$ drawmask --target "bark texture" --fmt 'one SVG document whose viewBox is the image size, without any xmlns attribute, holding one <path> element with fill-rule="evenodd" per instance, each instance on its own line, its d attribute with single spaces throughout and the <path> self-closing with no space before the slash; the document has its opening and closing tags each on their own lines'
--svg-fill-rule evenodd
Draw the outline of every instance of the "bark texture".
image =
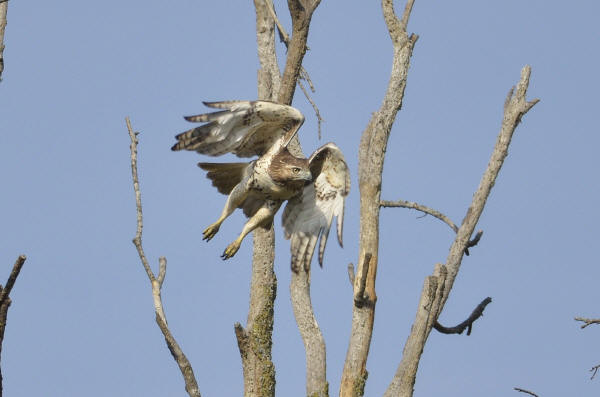
<svg viewBox="0 0 600 397">
<path fill-rule="evenodd" d="M 292 273 L 290 288 L 291 299 L 295 317 L 305 347 L 306 369 L 306 396 L 325 397 L 329 395 L 329 385 L 326 379 L 326 348 L 324 339 L 315 317 L 310 296 L 310 271 L 301 267 L 297 273 Z M 292 20 L 292 35 L 288 42 L 288 49 L 286 63 L 278 99 L 280 103 L 291 105 L 296 86 L 302 67 L 302 61 L 306 52 L 309 29 L 312 16 L 321 0 L 306 1 L 288 0 L 288 5 Z M 296 136 L 289 146 L 290 152 L 299 157 L 303 154 Z"/>
<path fill-rule="evenodd" d="M 257 16 L 257 39 L 259 59 L 261 67 L 258 74 L 259 98 L 272 100 L 284 104 L 291 105 L 302 66 L 302 61 L 307 49 L 306 42 L 312 15 L 320 1 L 305 2 L 289 0 L 288 5 L 292 19 L 292 34 L 290 38 L 277 20 L 271 0 L 254 0 Z M 295 317 L 304 343 L 306 355 L 306 394 L 312 396 L 328 396 L 328 384 L 326 380 L 326 372 L 325 343 L 315 318 L 310 298 L 310 273 L 302 269 L 297 273 L 293 273 L 290 286 L 290 293 Z M 253 260 L 253 280 L 251 290 L 251 312 L 256 310 L 255 306 L 271 307 L 270 321 L 262 321 L 266 328 L 270 323 L 270 329 L 261 329 L 261 333 L 268 342 L 268 360 L 262 360 L 266 364 L 261 370 L 266 376 L 270 376 L 266 365 L 267 361 L 272 366 L 270 359 L 270 348 L 272 328 L 272 311 L 276 282 L 270 281 L 270 277 L 256 278 L 256 284 L 254 273 L 272 274 L 274 254 L 274 236 L 272 226 L 269 231 L 259 230 L 255 231 L 255 248 Z M 274 36 L 275 22 L 279 27 L 287 47 L 287 55 L 283 78 L 280 78 L 276 55 Z M 303 155 L 298 140 L 294 138 L 289 147 L 291 152 L 298 157 Z M 245 385 L 254 378 L 258 379 L 257 374 L 247 370 L 252 366 L 244 364 Z M 272 395 L 264 386 L 265 394 L 259 393 L 246 395 Z M 263 320 L 269 317 L 265 311 L 258 316 Z M 236 328 L 237 335 L 246 335 L 240 329 Z M 254 291 L 263 291 L 263 296 Z M 248 324 L 252 321 L 249 313 Z M 260 350 L 267 351 L 266 345 Z M 246 342 L 239 346 L 249 346 Z M 273 369 L 273 381 L 268 383 L 275 383 Z M 256 264 L 265 264 L 264 268 L 260 266 Z"/>
<path fill-rule="evenodd" d="M 374 113 L 362 136 L 359 149 L 360 226 L 360 240 L 358 265 L 354 285 L 354 304 L 352 318 L 352 329 L 341 382 L 340 396 L 363 396 L 367 376 L 366 365 L 373 328 L 376 299 L 375 284 L 378 256 L 380 198 L 384 157 L 390 132 L 398 110 L 401 108 L 411 55 L 418 36 L 407 34 L 406 29 L 414 1 L 408 0 L 402 18 L 398 19 L 394 12 L 392 0 L 383 0 L 382 5 L 384 18 L 393 44 L 393 53 L 392 70 L 386 93 L 380 109 Z"/>
<path fill-rule="evenodd" d="M 4 336 L 6 326 L 8 309 L 12 302 L 9 296 L 23 265 L 26 259 L 26 255 L 20 255 L 17 259 L 9 276 L 4 288 L 0 284 L 0 355 L 1 355 Z M 0 370 L 0 397 L 3 395 L 3 378 Z"/>
<path fill-rule="evenodd" d="M 491 158 L 475 193 L 471 204 L 451 246 L 445 266 L 436 265 L 436 269 L 433 276 L 438 284 L 434 296 L 422 295 L 418 305 L 417 316 L 409 337 L 405 345 L 401 361 L 394 377 L 386 392 L 385 397 L 397 396 L 408 397 L 413 395 L 414 385 L 419 361 L 429 334 L 441 312 L 448 297 L 459 269 L 464 254 L 470 243 L 470 239 L 506 156 L 512 136 L 523 115 L 540 100 L 536 99 L 528 102 L 526 96 L 531 69 L 526 65 L 521 72 L 521 78 L 515 91 L 514 87 L 510 90 L 504 105 L 504 114 L 501 130 L 498 136 Z M 422 318 L 427 314 L 428 319 L 424 328 Z M 444 277 L 438 269 L 443 269 Z"/>
<path fill-rule="evenodd" d="M 7 14 L 8 0 L 2 0 L 0 3 L 0 79 L 1 81 L 4 68 L 4 61 L 3 52 L 5 47 L 4 42 L 4 38 L 5 30 L 7 22 Z"/>
</svg>

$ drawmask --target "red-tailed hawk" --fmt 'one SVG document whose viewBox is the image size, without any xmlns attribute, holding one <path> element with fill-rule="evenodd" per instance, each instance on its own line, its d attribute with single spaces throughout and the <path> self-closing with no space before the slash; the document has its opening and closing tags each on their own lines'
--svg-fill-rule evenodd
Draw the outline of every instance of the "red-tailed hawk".
<svg viewBox="0 0 600 397">
<path fill-rule="evenodd" d="M 208 172 L 207 176 L 220 193 L 228 195 L 224 209 L 217 221 L 204 230 L 203 239 L 208 241 L 217 233 L 223 221 L 237 208 L 241 208 L 249 218 L 238 238 L 227 247 L 222 255 L 223 260 L 232 257 L 238 250 L 244 237 L 255 228 L 268 225 L 284 201 L 289 201 L 283 213 L 283 223 L 286 239 L 291 239 L 292 269 L 297 272 L 301 265 L 308 270 L 319 237 L 319 265 L 323 264 L 323 255 L 333 216 L 337 217 L 337 239 L 342 246 L 342 234 L 344 202 L 350 187 L 349 171 L 339 147 L 331 143 L 325 144 L 307 159 L 294 157 L 286 148 L 304 121 L 302 113 L 293 107 L 266 101 L 227 101 L 222 102 L 205 102 L 206 106 L 223 110 L 201 115 L 185 117 L 186 121 L 206 123 L 200 126 L 177 135 L 177 142 L 171 150 L 189 150 L 212 156 L 219 156 L 229 152 L 241 157 L 259 156 L 255 161 L 240 163 L 198 163 L 200 167 Z"/>
</svg>

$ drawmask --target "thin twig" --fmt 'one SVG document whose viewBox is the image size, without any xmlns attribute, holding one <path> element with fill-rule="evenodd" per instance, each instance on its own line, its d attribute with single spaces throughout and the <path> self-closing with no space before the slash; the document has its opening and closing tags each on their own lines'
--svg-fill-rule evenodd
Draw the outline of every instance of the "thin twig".
<svg viewBox="0 0 600 397">
<path fill-rule="evenodd" d="M 583 326 L 582 324 L 581 327 L 582 329 L 590 325 L 595 324 L 600 324 L 600 318 L 592 319 L 580 317 L 576 317 L 575 320 L 576 321 L 584 322 Z"/>
<path fill-rule="evenodd" d="M 539 397 L 538 395 L 530 391 L 516 387 L 514 387 L 514 390 L 524 393 L 529 394 L 535 397 Z"/>
<path fill-rule="evenodd" d="M 596 365 L 590 369 L 590 372 L 592 372 L 592 375 L 590 379 L 593 380 L 597 373 L 600 368 L 600 365 Z"/>
<path fill-rule="evenodd" d="M 297 82 L 299 86 L 315 112 L 318 123 L 318 138 L 321 139 L 322 135 L 321 123 L 324 121 L 317 106 L 300 80 L 305 80 L 314 94 L 315 88 L 309 75 L 305 68 L 301 64 L 299 78 Z M 277 27 L 280 39 L 285 45 L 287 50 L 289 46 L 290 39 L 288 34 L 280 22 L 275 12 L 272 0 L 266 0 L 267 8 Z"/>
<path fill-rule="evenodd" d="M 426 214 L 433 216 L 447 224 L 456 234 L 459 228 L 445 215 L 442 213 L 429 207 L 413 202 L 401 200 L 394 201 L 380 200 L 380 207 L 399 207 L 417 210 Z M 479 230 L 476 235 L 473 239 L 469 241 L 465 249 L 465 253 L 468 257 L 470 254 L 468 248 L 472 247 L 477 245 L 483 235 L 483 231 Z"/>
<path fill-rule="evenodd" d="M 133 240 L 133 242 L 138 252 L 138 254 L 150 281 L 154 281 L 155 277 L 150 267 L 146 257 L 141 243 L 143 226 L 143 216 L 137 166 L 137 145 L 138 141 L 137 138 L 138 133 L 133 131 L 129 118 L 126 116 L 126 123 L 131 142 L 130 144 L 131 160 L 131 165 L 133 184 L 135 194 L 136 204 L 137 221 L 136 234 Z"/>
<path fill-rule="evenodd" d="M 493 300 L 489 297 L 487 297 L 475 308 L 471 314 L 466 320 L 459 324 L 453 327 L 446 327 L 442 326 L 439 322 L 435 321 L 434 327 L 438 332 L 446 334 L 461 334 L 467 328 L 467 337 L 471 334 L 473 323 L 479 318 L 483 315 L 484 308 Z"/>
<path fill-rule="evenodd" d="M 307 99 L 312 106 L 317 118 L 318 124 L 318 136 L 319 140 L 320 140 L 322 136 L 321 131 L 321 125 L 324 120 L 323 119 L 317 106 L 312 99 L 302 83 L 300 79 L 299 78 L 298 83 L 298 84 Z"/>
<path fill-rule="evenodd" d="M 132 177 L 134 190 L 136 201 L 137 223 L 136 234 L 132 241 L 136 247 L 139 257 L 151 283 L 154 304 L 156 316 L 156 321 L 164 336 L 168 347 L 172 355 L 179 367 L 185 382 L 185 389 L 191 397 L 200 397 L 200 393 L 198 387 L 191 364 L 175 340 L 169 329 L 163 307 L 161 296 L 161 289 L 166 273 L 167 262 L 165 257 L 159 257 L 159 275 L 157 279 L 150 267 L 143 250 L 142 242 L 143 216 L 137 166 L 137 133 L 133 131 L 129 118 L 126 116 L 126 122 L 131 142 L 130 146 Z"/>
<path fill-rule="evenodd" d="M 306 81 L 309 85 L 310 89 L 312 93 L 315 93 L 316 91 L 312 81 L 308 73 L 304 67 L 302 67 L 300 73 L 300 79 L 302 79 Z"/>
<path fill-rule="evenodd" d="M 445 215 L 438 211 L 426 206 L 413 202 L 401 200 L 393 201 L 381 200 L 380 205 L 382 207 L 399 207 L 418 210 L 419 211 L 431 215 L 447 224 L 455 233 L 458 231 L 458 227 Z"/>
</svg>

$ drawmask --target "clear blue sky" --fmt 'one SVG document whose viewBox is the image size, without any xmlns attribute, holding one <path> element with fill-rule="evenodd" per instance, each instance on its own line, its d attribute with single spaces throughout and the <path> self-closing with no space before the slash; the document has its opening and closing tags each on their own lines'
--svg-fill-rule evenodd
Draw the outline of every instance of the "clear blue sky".
<svg viewBox="0 0 600 397">
<path fill-rule="evenodd" d="M 0 88 L 0 178 L 3 191 L 0 208 L 0 280 L 3 284 L 18 253 L 29 256 L 13 292 L 2 356 L 6 396 L 185 396 L 181 376 L 156 326 L 149 284 L 131 241 L 135 231 L 135 209 L 129 164 L 129 141 L 124 120 L 127 115 L 140 134 L 139 165 L 145 215 L 144 245 L 154 267 L 162 254 L 169 262 L 163 295 L 169 325 L 193 365 L 203 396 L 239 396 L 243 388 L 240 359 L 233 330 L 234 321 L 246 322 L 252 239 L 247 238 L 236 257 L 223 263 L 218 256 L 239 231 L 244 217 L 236 212 L 208 245 L 200 239 L 202 230 L 215 219 L 224 201 L 195 164 L 207 157 L 169 151 L 174 135 L 189 127 L 181 116 L 205 111 L 201 100 L 255 99 L 257 62 L 252 2 L 149 1 L 89 2 L 67 0 L 59 2 L 9 2 L 5 68 Z M 595 1 L 498 1 L 429 2 L 417 0 L 408 29 L 421 35 L 414 51 L 405 98 L 388 145 L 382 198 L 417 201 L 436 208 L 460 223 L 487 162 L 500 126 L 504 98 L 525 64 L 533 66 L 529 97 L 541 99 L 518 127 L 507 159 L 478 226 L 485 231 L 482 241 L 465 260 L 441 320 L 446 326 L 461 322 L 486 295 L 494 298 L 470 337 L 432 334 L 423 355 L 415 387 L 415 396 L 516 396 L 515 385 L 545 396 L 598 396 L 600 379 L 590 381 L 588 369 L 600 363 L 599 328 L 578 329 L 574 315 L 599 316 L 598 206 L 600 195 L 598 174 L 599 4 Z M 353 189 L 347 201 L 344 250 L 331 241 L 327 248 L 324 270 L 314 267 L 312 294 L 317 317 L 327 341 L 328 377 L 333 395 L 337 394 L 350 329 L 352 294 L 346 271 L 347 262 L 356 262 L 358 224 L 357 153 L 360 134 L 381 102 L 391 67 L 392 49 L 378 2 L 323 1 L 314 15 L 304 64 L 318 90 L 313 96 L 324 118 L 322 142 L 317 139 L 315 115 L 299 90 L 293 103 L 307 115 L 300 137 L 306 153 L 331 140 L 343 149 L 352 172 Z M 454 234 L 441 222 L 406 209 L 382 209 L 376 321 L 368 366 L 367 396 L 381 396 L 393 376 L 411 325 L 424 277 L 446 256 Z M 304 395 L 304 351 L 289 302 L 289 244 L 283 239 L 278 215 L 276 270 L 279 279 L 273 350 L 279 396 Z M 289 27 L 284 1 L 277 3 L 278 12 Z"/>
</svg>

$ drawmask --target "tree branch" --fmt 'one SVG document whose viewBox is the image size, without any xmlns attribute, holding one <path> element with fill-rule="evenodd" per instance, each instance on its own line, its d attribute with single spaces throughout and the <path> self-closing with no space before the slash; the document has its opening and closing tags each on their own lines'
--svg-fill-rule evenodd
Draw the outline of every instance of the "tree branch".
<svg viewBox="0 0 600 397">
<path fill-rule="evenodd" d="M 411 396 L 413 392 L 418 366 L 426 341 L 434 322 L 439 314 L 441 299 L 443 295 L 447 271 L 445 266 L 441 264 L 436 264 L 433 275 L 426 277 L 421 296 L 418 305 L 416 317 L 409 336 L 404 347 L 402 358 L 394 377 L 383 397 L 407 396 Z"/>
<path fill-rule="evenodd" d="M 2 79 L 2 75 L 4 68 L 4 61 L 3 52 L 5 47 L 4 42 L 4 38 L 5 30 L 7 23 L 7 13 L 8 1 L 6 0 L 0 2 L 0 82 Z"/>
<path fill-rule="evenodd" d="M 476 243 L 481 236 L 476 237 L 473 242 L 469 241 L 485 205 L 487 199 L 506 156 L 512 135 L 521 118 L 538 100 L 527 102 L 525 98 L 531 69 L 526 65 L 521 74 L 521 79 L 518 85 L 517 94 L 513 96 L 513 90 L 509 92 L 509 97 L 505 103 L 502 127 L 489 163 L 480 183 L 478 190 L 474 194 L 472 202 L 452 244 L 445 266 L 447 273 L 441 295 L 439 297 L 439 309 L 432 320 L 437 321 L 447 299 L 460 266 L 463 255 L 470 244 Z M 411 335 L 406 343 L 405 348 L 399 368 L 388 390 L 403 390 L 398 394 L 388 394 L 411 397 L 413 393 L 413 387 L 419 360 L 422 350 L 433 325 L 433 321 L 430 327 L 426 328 L 424 337 Z M 413 346 L 410 350 L 411 354 L 407 354 L 408 345 Z M 419 308 L 423 308 L 424 302 L 420 301 Z M 411 370 L 401 371 L 402 366 Z M 415 364 L 410 364 L 416 359 Z M 416 343 L 413 338 L 417 339 Z"/>
<path fill-rule="evenodd" d="M 291 104 L 302 65 L 302 61 L 307 49 L 306 43 L 307 41 L 310 23 L 313 13 L 320 3 L 320 0 L 288 0 L 288 5 L 292 20 L 292 36 L 289 42 L 285 68 L 283 75 L 282 84 L 279 92 L 278 99 L 279 103 L 290 105 Z"/>
<path fill-rule="evenodd" d="M 582 329 L 585 328 L 590 325 L 595 324 L 600 324 L 600 318 L 595 318 L 593 319 L 581 317 L 577 317 L 576 316 L 575 321 L 579 321 L 584 323 L 581 327 Z M 596 365 L 590 369 L 590 372 L 592 372 L 591 379 L 593 380 L 597 373 L 600 368 L 600 365 Z"/>
<path fill-rule="evenodd" d="M 326 348 L 324 339 L 315 317 L 310 296 L 310 269 L 301 266 L 297 273 L 292 271 L 290 287 L 290 293 L 295 319 L 304 344 L 306 361 L 306 396 L 324 397 L 329 396 L 328 391 L 329 385 L 326 378 Z"/>
<path fill-rule="evenodd" d="M 399 207 L 413 209 L 423 212 L 423 213 L 431 215 L 447 224 L 456 234 L 459 228 L 445 215 L 438 211 L 415 202 L 405 201 L 404 200 L 390 201 L 383 200 L 379 203 L 381 207 Z M 483 234 L 481 229 L 472 240 L 470 240 L 465 249 L 465 254 L 469 256 L 468 248 L 472 247 L 478 244 Z"/>
<path fill-rule="evenodd" d="M 472 202 L 458 231 L 449 253 L 446 263 L 448 270 L 448 277 L 446 281 L 446 287 L 442 303 L 442 308 L 447 300 L 462 261 L 463 255 L 470 244 L 469 240 L 474 230 L 505 159 L 508 154 L 508 149 L 514 132 L 521 119 L 540 99 L 535 99 L 528 102 L 526 96 L 531 70 L 530 66 L 525 66 L 521 72 L 521 77 L 514 95 L 514 87 L 510 90 L 505 102 L 502 126 L 489 162 L 480 182 L 479 186 L 473 196 Z"/>
<path fill-rule="evenodd" d="M 392 71 L 386 92 L 380 109 L 372 115 L 371 119 L 362 135 L 359 150 L 360 225 L 360 245 L 358 257 L 363 259 L 368 252 L 372 255 L 367 273 L 365 291 L 369 298 L 370 304 L 359 307 L 354 304 L 353 310 L 351 335 L 342 376 L 340 396 L 362 396 L 367 375 L 366 364 L 372 335 L 376 300 L 375 284 L 378 261 L 380 198 L 384 157 L 390 132 L 397 113 L 402 105 L 411 55 L 418 36 L 406 33 L 406 28 L 414 0 L 408 0 L 401 21 L 396 17 L 391 0 L 383 0 L 382 5 L 384 18 L 393 43 Z M 359 260 L 356 275 L 362 274 L 366 261 Z M 360 277 L 357 276 L 354 283 L 354 292 L 358 291 Z"/>
<path fill-rule="evenodd" d="M 315 89 L 308 73 L 304 67 L 300 64 L 300 71 L 297 79 L 297 83 L 300 87 L 306 98 L 312 106 L 318 121 L 318 136 L 321 140 L 321 125 L 324 120 L 323 119 L 317 106 L 310 96 L 308 92 L 300 80 L 304 79 L 308 84 L 311 90 L 314 94 Z M 290 43 L 290 38 L 284 27 L 282 25 L 277 17 L 272 0 L 265 0 L 267 8 L 277 27 L 279 33 L 280 41 L 282 41 L 287 49 L 289 49 Z"/>
<path fill-rule="evenodd" d="M 310 298 L 310 269 L 302 269 L 297 273 L 292 273 L 290 288 L 291 299 L 296 321 L 304 343 L 306 356 L 306 395 L 323 397 L 328 396 L 328 383 L 326 379 L 326 353 L 324 340 L 314 315 Z M 292 100 L 302 67 L 302 61 L 307 48 L 306 44 L 311 18 L 314 11 L 319 4 L 321 0 L 289 0 L 288 5 L 292 18 L 292 37 L 284 39 L 288 49 L 285 68 L 276 99 L 279 103 L 291 105 Z M 263 2 L 255 0 L 257 15 L 261 9 L 262 18 L 270 17 L 269 26 L 273 29 L 274 24 L 277 20 L 270 0 Z M 302 151 L 296 136 L 289 146 L 290 152 L 296 156 L 302 156 Z M 273 51 L 268 51 L 269 57 L 274 57 L 274 38 L 268 45 L 273 47 Z M 267 53 L 260 50 L 261 44 L 266 42 L 259 39 L 259 58 Z M 287 36 L 279 23 L 278 26 L 283 37 Z M 275 37 L 270 32 L 268 37 Z M 265 64 L 261 57 L 261 65 Z M 260 78 L 259 80 L 259 94 L 260 92 Z M 257 26 L 257 32 L 261 33 Z"/>
<path fill-rule="evenodd" d="M 168 347 L 172 355 L 179 367 L 185 382 L 185 388 L 189 396 L 194 397 L 200 397 L 200 393 L 198 387 L 191 365 L 169 330 L 163 308 L 161 296 L 161 289 L 166 273 L 166 258 L 162 257 L 159 258 L 159 275 L 157 279 L 150 267 L 144 252 L 142 244 L 143 216 L 142 212 L 141 195 L 139 185 L 137 162 L 137 146 L 138 142 L 137 137 L 138 133 L 133 131 L 129 118 L 127 116 L 126 123 L 130 139 L 130 153 L 132 176 L 134 190 L 136 201 L 137 223 L 136 234 L 133 241 L 143 266 L 151 283 L 152 293 L 156 316 L 156 321 L 165 338 Z"/>
<path fill-rule="evenodd" d="M 525 393 L 535 397 L 538 397 L 538 395 L 530 391 L 516 387 L 514 387 L 514 391 L 515 390 L 519 392 Z"/>
<path fill-rule="evenodd" d="M 5 285 L 0 294 L 0 305 L 4 304 L 5 300 L 8 298 L 11 291 L 14 285 L 24 263 L 26 259 L 26 255 L 20 255 L 15 262 L 15 263 Z"/>
<path fill-rule="evenodd" d="M 368 294 L 365 294 L 366 283 L 370 265 L 372 258 L 372 253 L 366 253 L 364 257 L 362 266 L 358 265 L 360 270 L 358 283 L 358 289 L 355 289 L 354 299 L 354 303 L 356 307 L 361 307 L 370 300 Z"/>
<path fill-rule="evenodd" d="M 313 108 L 314 111 L 317 118 L 318 126 L 318 137 L 320 140 L 322 136 L 321 131 L 321 125 L 324 120 L 323 119 L 317 106 L 310 96 L 308 92 L 300 80 L 299 79 L 298 84 L 300 87 L 306 98 L 309 102 Z M 308 77 L 304 68 L 302 68 L 301 73 L 301 75 L 305 75 Z M 314 88 L 310 82 L 310 80 L 307 80 L 309 83 L 313 92 L 314 92 Z"/>
<path fill-rule="evenodd" d="M 234 327 L 242 362 L 244 382 L 244 397 L 273 397 L 275 393 L 275 369 L 272 359 L 272 335 L 274 320 L 274 303 L 277 291 L 277 281 L 274 271 L 274 255 L 275 237 L 272 223 L 266 227 L 259 227 L 253 231 L 253 252 L 249 307 L 245 330 L 240 323 L 236 323 Z M 254 0 L 256 16 L 257 50 L 260 66 L 257 77 L 258 99 L 277 101 L 276 93 L 279 91 L 281 82 L 280 73 L 275 50 L 274 23 L 269 8 L 271 0 Z"/>
<path fill-rule="evenodd" d="M 440 212 L 415 202 L 406 201 L 402 200 L 392 201 L 381 200 L 380 205 L 382 207 L 399 207 L 418 210 L 419 211 L 431 215 L 447 224 L 454 232 L 458 232 L 458 227 L 446 216 Z"/>
<path fill-rule="evenodd" d="M 20 255 L 17 259 L 14 265 L 4 288 L 0 285 L 0 357 L 1 355 L 7 319 L 7 315 L 8 309 L 12 302 L 9 296 L 23 265 L 26 259 L 26 255 Z M 3 395 L 3 377 L 0 369 L 0 397 Z"/>
<path fill-rule="evenodd" d="M 581 327 L 582 329 L 590 325 L 595 324 L 600 324 L 600 318 L 592 319 L 580 317 L 576 317 L 575 320 L 576 321 L 584 322 L 583 326 L 582 324 Z"/>
<path fill-rule="evenodd" d="M 479 318 L 483 315 L 484 308 L 493 300 L 489 297 L 487 297 L 475 308 L 471 314 L 466 320 L 459 324 L 453 327 L 446 327 L 442 326 L 439 322 L 435 321 L 434 327 L 438 332 L 446 334 L 461 334 L 467 328 L 467 337 L 471 334 L 473 323 Z"/>
</svg>

